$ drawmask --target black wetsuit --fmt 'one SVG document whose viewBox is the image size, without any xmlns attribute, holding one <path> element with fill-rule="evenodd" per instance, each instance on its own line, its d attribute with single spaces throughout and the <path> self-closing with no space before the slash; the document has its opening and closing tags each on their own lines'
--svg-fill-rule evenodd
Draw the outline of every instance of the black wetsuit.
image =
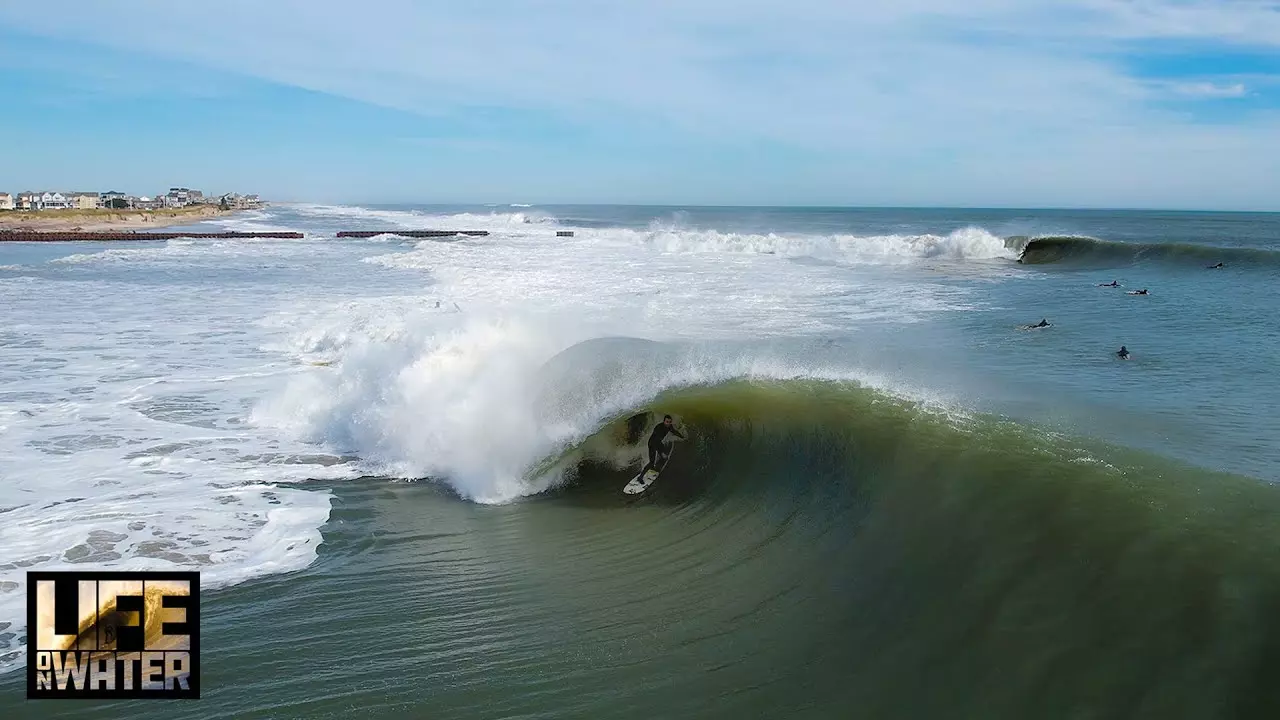
<svg viewBox="0 0 1280 720">
<path fill-rule="evenodd" d="M 642 476 L 649 468 L 657 468 L 657 460 L 662 456 L 666 454 L 663 445 L 667 434 L 671 433 L 682 439 L 686 438 L 672 426 L 667 426 L 665 422 L 657 425 L 652 432 L 648 441 L 649 462 L 641 472 Z"/>
</svg>

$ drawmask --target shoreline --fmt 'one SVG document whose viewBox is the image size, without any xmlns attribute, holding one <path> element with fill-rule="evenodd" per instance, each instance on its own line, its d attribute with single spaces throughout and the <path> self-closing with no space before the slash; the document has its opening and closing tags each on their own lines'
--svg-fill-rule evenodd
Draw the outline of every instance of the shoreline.
<svg viewBox="0 0 1280 720">
<path fill-rule="evenodd" d="M 243 211 L 239 209 L 224 210 L 216 206 L 199 206 L 193 207 L 162 210 L 56 210 L 34 211 L 0 211 L 0 231 L 71 232 L 87 232 L 118 231 L 168 227 L 198 222 Z"/>
</svg>

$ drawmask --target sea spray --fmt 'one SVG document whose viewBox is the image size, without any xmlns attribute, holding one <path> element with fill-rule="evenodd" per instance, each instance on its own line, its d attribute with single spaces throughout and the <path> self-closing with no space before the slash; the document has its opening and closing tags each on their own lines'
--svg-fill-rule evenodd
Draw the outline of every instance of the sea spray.
<svg viewBox="0 0 1280 720">
<path fill-rule="evenodd" d="M 719 383 L 738 378 L 797 379 L 823 378 L 862 383 L 941 406 L 938 396 L 868 372 L 807 362 L 796 349 L 774 353 L 703 344 L 661 343 L 626 337 L 605 338 L 588 326 L 556 323 L 549 317 L 437 312 L 429 310 L 367 322 L 364 314 L 347 315 L 347 326 L 332 318 L 324 333 L 311 328 L 297 336 L 300 358 L 323 350 L 321 365 L 291 377 L 284 387 L 258 404 L 251 417 L 256 425 L 282 430 L 301 441 L 317 443 L 332 453 L 354 455 L 367 472 L 405 478 L 437 478 L 466 498 L 485 503 L 502 502 L 543 491 L 564 479 L 554 475 L 540 476 L 530 471 L 584 439 L 621 413 L 646 411 L 646 405 L 670 389 Z"/>
</svg>

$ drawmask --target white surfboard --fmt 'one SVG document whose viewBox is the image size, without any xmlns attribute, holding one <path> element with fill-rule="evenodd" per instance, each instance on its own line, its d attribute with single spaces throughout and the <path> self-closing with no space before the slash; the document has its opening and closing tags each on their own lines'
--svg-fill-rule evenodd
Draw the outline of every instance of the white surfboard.
<svg viewBox="0 0 1280 720">
<path fill-rule="evenodd" d="M 623 488 L 623 492 L 627 494 L 638 494 L 643 492 L 657 479 L 661 472 L 669 462 L 674 449 L 674 444 L 671 444 L 667 450 L 666 457 L 662 464 L 662 468 L 652 468 L 646 471 L 642 476 L 638 474 Z"/>
</svg>

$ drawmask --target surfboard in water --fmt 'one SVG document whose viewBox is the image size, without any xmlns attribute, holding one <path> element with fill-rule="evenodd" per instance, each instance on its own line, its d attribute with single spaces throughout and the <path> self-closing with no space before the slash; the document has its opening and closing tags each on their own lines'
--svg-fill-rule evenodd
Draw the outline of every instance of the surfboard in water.
<svg viewBox="0 0 1280 720">
<path fill-rule="evenodd" d="M 644 472 L 643 476 L 638 474 L 623 488 L 623 492 L 627 494 L 638 494 L 644 492 L 659 476 L 661 472 L 669 462 L 674 449 L 674 444 L 671 444 L 665 453 L 667 453 L 660 468 L 652 468 Z"/>
</svg>

